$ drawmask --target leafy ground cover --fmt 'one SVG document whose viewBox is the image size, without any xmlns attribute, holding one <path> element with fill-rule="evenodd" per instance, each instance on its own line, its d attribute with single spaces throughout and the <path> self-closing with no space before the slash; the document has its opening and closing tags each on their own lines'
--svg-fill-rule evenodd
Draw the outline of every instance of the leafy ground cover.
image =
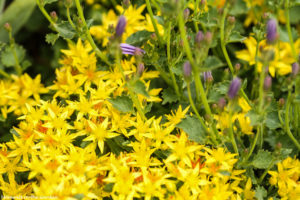
<svg viewBox="0 0 300 200">
<path fill-rule="evenodd" d="M 300 4 L 299 0 L 129 0 L 118 1 L 94 0 L 18 0 L 10 1 L 0 0 L 0 194 L 2 199 L 121 199 L 173 199 L 252 200 L 275 199 L 294 200 L 300 199 L 300 163 L 299 159 L 300 141 L 300 86 L 299 66 L 300 44 Z"/>
</svg>

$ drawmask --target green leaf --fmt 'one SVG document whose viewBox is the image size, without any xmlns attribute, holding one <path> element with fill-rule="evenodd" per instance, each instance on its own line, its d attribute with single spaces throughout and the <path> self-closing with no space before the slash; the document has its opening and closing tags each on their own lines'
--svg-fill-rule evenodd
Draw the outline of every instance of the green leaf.
<svg viewBox="0 0 300 200">
<path fill-rule="evenodd" d="M 58 34 L 50 33 L 51 34 L 47 34 L 46 37 L 46 42 L 50 44 L 54 45 L 56 41 L 59 37 L 59 35 Z"/>
<path fill-rule="evenodd" d="M 173 103 L 178 101 L 179 99 L 179 98 L 176 94 L 174 90 L 174 89 L 169 87 L 169 88 L 163 90 L 162 95 L 163 100 L 162 105 L 164 105 L 168 103 Z"/>
<path fill-rule="evenodd" d="M 113 189 L 114 183 L 109 183 L 105 185 L 103 189 L 105 192 L 111 193 Z"/>
<path fill-rule="evenodd" d="M 6 46 L 4 51 L 1 54 L 1 60 L 2 64 L 6 66 L 7 67 L 11 67 L 16 65 L 16 63 L 13 51 L 10 46 Z M 21 63 L 23 60 L 25 56 L 26 51 L 25 50 L 22 46 L 16 44 L 15 47 L 15 48 L 19 63 Z"/>
<path fill-rule="evenodd" d="M 263 186 L 257 186 L 256 190 L 255 191 L 255 197 L 259 200 L 264 200 L 265 198 L 266 196 L 267 198 L 267 192 Z"/>
<path fill-rule="evenodd" d="M 31 15 L 36 5 L 36 0 L 14 0 L 9 6 L 1 16 L 0 19 L 0 41 L 6 42 L 9 41 L 8 35 L 7 31 L 3 28 L 2 28 L 5 23 L 9 23 L 11 26 L 13 35 L 17 33 L 27 21 Z"/>
<path fill-rule="evenodd" d="M 274 130 L 281 127 L 281 124 L 278 117 L 278 113 L 276 112 L 272 112 L 268 113 L 266 117 L 265 122 L 266 125 L 269 129 Z"/>
<path fill-rule="evenodd" d="M 273 159 L 272 154 L 270 152 L 262 150 L 259 150 L 259 151 L 254 157 L 253 161 L 251 163 L 255 168 L 262 169 L 267 169 L 271 163 Z"/>
<path fill-rule="evenodd" d="M 72 27 L 69 23 L 70 22 L 64 21 L 62 22 L 58 24 L 57 24 L 56 28 L 59 33 L 59 35 L 65 39 L 72 39 L 76 34 L 75 30 Z"/>
<path fill-rule="evenodd" d="M 263 120 L 261 115 L 260 115 L 254 110 L 250 110 L 245 116 L 249 117 L 251 122 L 250 125 L 253 126 L 259 125 Z"/>
<path fill-rule="evenodd" d="M 44 4 L 44 5 L 53 3 L 59 1 L 57 0 L 43 0 Z"/>
<path fill-rule="evenodd" d="M 194 116 L 193 117 L 189 116 L 188 117 L 182 120 L 182 122 L 177 125 L 178 128 L 182 128 L 184 132 L 186 132 L 188 135 L 190 140 L 203 144 L 207 141 L 206 140 L 205 132 L 203 128 L 198 119 Z"/>
<path fill-rule="evenodd" d="M 150 37 L 152 33 L 144 30 L 143 31 L 139 31 L 131 35 L 127 38 L 126 43 L 127 43 L 131 45 L 137 46 L 141 46 L 145 41 L 149 40 Z"/>
<path fill-rule="evenodd" d="M 215 56 L 208 56 L 205 61 L 203 66 L 199 69 L 202 71 L 206 71 L 211 70 L 222 67 L 223 65 L 224 67 L 224 63 L 221 62 L 220 59 Z"/>
<path fill-rule="evenodd" d="M 247 38 L 245 37 L 240 35 L 240 33 L 236 31 L 233 31 L 229 37 L 229 41 L 226 43 L 244 42 L 243 41 Z"/>
<path fill-rule="evenodd" d="M 80 193 L 81 194 L 77 194 L 72 197 L 76 198 L 78 200 L 82 200 L 83 199 L 85 195 Z"/>
<path fill-rule="evenodd" d="M 28 60 L 24 60 L 21 64 L 22 70 L 24 71 L 33 64 Z"/>
<path fill-rule="evenodd" d="M 118 110 L 122 112 L 133 112 L 133 103 L 131 99 L 127 96 L 119 96 L 114 99 L 110 99 L 109 102 L 112 103 L 113 107 Z"/>
<path fill-rule="evenodd" d="M 145 95 L 143 96 L 149 97 L 149 95 L 146 90 L 146 87 L 142 81 L 139 80 L 135 82 L 132 86 L 133 89 L 135 93 Z"/>
<path fill-rule="evenodd" d="M 231 9 L 230 10 L 230 15 L 231 15 L 235 16 L 247 13 L 247 6 L 245 1 L 243 0 L 236 0 L 234 4 L 233 4 Z"/>
</svg>

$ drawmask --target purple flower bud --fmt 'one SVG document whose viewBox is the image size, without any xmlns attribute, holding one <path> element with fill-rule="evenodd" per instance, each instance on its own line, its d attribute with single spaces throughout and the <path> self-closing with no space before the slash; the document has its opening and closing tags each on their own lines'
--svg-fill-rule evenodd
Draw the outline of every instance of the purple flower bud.
<svg viewBox="0 0 300 200">
<path fill-rule="evenodd" d="M 228 21 L 230 24 L 234 24 L 236 20 L 234 16 L 230 16 L 228 17 Z"/>
<path fill-rule="evenodd" d="M 183 72 L 184 78 L 188 80 L 191 76 L 191 72 L 192 70 L 191 65 L 189 61 L 187 61 L 186 63 L 185 61 L 183 68 Z"/>
<path fill-rule="evenodd" d="M 208 31 L 207 33 L 206 31 L 204 38 L 207 44 L 210 44 L 212 41 L 212 37 L 213 37 L 212 33 Z"/>
<path fill-rule="evenodd" d="M 126 24 L 126 18 L 124 16 L 120 16 L 119 20 L 116 27 L 116 36 L 121 37 L 125 30 Z"/>
<path fill-rule="evenodd" d="M 212 82 L 213 80 L 212 72 L 210 71 L 207 71 L 203 72 L 204 81 L 207 82 Z"/>
<path fill-rule="evenodd" d="M 267 23 L 267 43 L 270 44 L 274 43 L 277 39 L 278 35 L 277 30 L 277 21 L 274 19 L 270 19 Z"/>
<path fill-rule="evenodd" d="M 241 79 L 240 79 L 237 77 L 232 80 L 234 81 L 232 81 L 228 91 L 228 95 L 230 99 L 232 99 L 236 97 L 240 89 L 241 85 Z"/>
<path fill-rule="evenodd" d="M 269 90 L 271 87 L 272 83 L 272 79 L 269 75 L 265 77 L 264 84 L 264 88 L 265 90 Z"/>
<path fill-rule="evenodd" d="M 145 51 L 139 48 L 125 43 L 121 43 L 120 46 L 123 54 L 136 55 L 140 55 L 145 53 Z"/>
<path fill-rule="evenodd" d="M 187 7 L 184 11 L 184 19 L 187 20 L 188 20 L 190 13 L 190 11 Z"/>
<path fill-rule="evenodd" d="M 138 76 L 142 76 L 143 73 L 145 69 L 145 67 L 143 63 L 141 63 L 138 65 L 137 72 Z"/>
<path fill-rule="evenodd" d="M 198 31 L 197 35 L 196 33 L 195 41 L 197 46 L 200 46 L 201 43 L 204 39 L 204 35 L 202 31 Z"/>
<path fill-rule="evenodd" d="M 51 17 L 54 22 L 56 22 L 58 19 L 57 13 L 54 11 L 53 10 L 50 14 Z"/>
<path fill-rule="evenodd" d="M 223 109 L 226 105 L 226 99 L 225 98 L 221 98 L 220 100 L 219 98 L 218 105 L 219 109 L 223 110 Z"/>
<path fill-rule="evenodd" d="M 297 76 L 297 75 L 299 72 L 299 64 L 296 62 L 292 64 L 292 72 L 293 76 Z"/>
</svg>

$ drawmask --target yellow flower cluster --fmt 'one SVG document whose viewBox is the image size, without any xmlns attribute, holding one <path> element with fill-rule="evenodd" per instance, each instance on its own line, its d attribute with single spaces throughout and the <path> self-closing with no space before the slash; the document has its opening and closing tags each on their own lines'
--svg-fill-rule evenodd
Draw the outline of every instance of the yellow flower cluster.
<svg viewBox="0 0 300 200">
<path fill-rule="evenodd" d="M 127 22 L 125 31 L 122 37 L 123 42 L 131 35 L 139 31 L 146 30 L 150 32 L 154 32 L 154 28 L 151 22 L 150 16 L 146 13 L 146 17 L 142 15 L 142 13 L 147 5 L 141 5 L 140 7 L 136 8 L 136 6 L 130 5 L 126 10 L 121 6 L 119 5 L 115 7 L 118 11 L 118 12 L 123 14 L 126 19 L 126 23 Z M 102 45 L 105 46 L 107 45 L 109 41 L 109 37 L 112 36 L 112 35 L 109 30 L 112 27 L 116 27 L 118 20 L 119 16 L 113 11 L 115 10 L 109 10 L 107 14 L 103 14 L 102 17 L 102 25 L 97 26 L 93 26 L 89 29 L 91 33 L 97 40 L 102 41 Z M 163 26 L 158 23 L 157 22 L 159 33 L 163 36 L 164 32 Z"/>
<path fill-rule="evenodd" d="M 7 114 L 12 112 L 17 115 L 25 114 L 24 113 L 26 110 L 25 104 L 31 105 L 35 105 L 39 102 L 40 98 L 40 94 L 48 93 L 48 90 L 41 83 L 41 75 L 36 76 L 33 80 L 27 73 L 19 77 L 14 75 L 11 76 L 11 80 L 0 80 L 0 107 L 3 118 L 7 118 Z"/>
<path fill-rule="evenodd" d="M 14 140 L 0 145 L 0 188 L 5 196 L 23 195 L 50 196 L 60 199 L 101 199 L 107 196 L 120 200 L 144 197 L 147 200 L 154 198 L 163 199 L 253 199 L 254 193 L 251 189 L 252 185 L 250 179 L 245 183 L 244 170 L 235 170 L 236 155 L 228 152 L 224 148 L 211 149 L 205 146 L 189 141 L 186 133 L 175 127 L 186 115 L 189 108 L 184 109 L 180 107 L 169 115 L 166 115 L 164 120 L 160 117 L 153 117 L 144 121 L 140 116 L 133 113 L 123 113 L 114 108 L 110 99 L 127 93 L 125 84 L 120 73 L 116 68 L 108 71 L 97 70 L 95 54 L 90 52 L 90 44 L 83 44 L 80 39 L 77 44 L 70 44 L 70 49 L 61 51 L 66 55 L 60 62 L 64 65 L 56 71 L 57 78 L 55 82 L 49 89 L 55 91 L 54 99 L 47 101 L 40 100 L 33 104 L 25 102 L 18 127 L 15 128 Z M 157 77 L 158 72 L 146 70 L 139 79 L 146 84 L 150 99 L 139 94 L 139 101 L 145 107 L 148 101 L 160 101 L 158 95 L 160 89 L 149 89 L 150 79 Z M 123 60 L 122 66 L 126 75 L 130 78 L 136 73 L 135 60 Z M 46 89 L 37 84 L 32 84 L 31 89 L 21 91 L 37 97 L 39 93 L 43 93 Z M 28 178 L 31 182 L 24 184 L 15 178 L 16 174 L 29 172 Z"/>
<path fill-rule="evenodd" d="M 296 61 L 292 54 L 292 51 L 289 43 L 281 41 L 277 43 L 279 44 L 272 47 L 266 44 L 266 40 L 261 41 L 258 45 L 259 48 L 257 50 L 257 43 L 256 39 L 250 36 L 250 37 L 245 40 L 244 39 L 245 46 L 246 44 L 247 49 L 236 52 L 236 57 L 243 60 L 247 61 L 250 65 L 254 65 L 256 62 L 256 51 L 259 59 L 261 57 L 261 53 L 259 49 L 264 48 L 272 48 L 274 51 L 274 58 L 269 64 L 269 73 L 274 77 L 276 72 L 280 75 L 285 75 L 291 73 L 292 69 L 291 65 Z M 295 46 L 297 53 L 300 53 L 300 39 L 299 39 L 295 42 Z M 262 62 L 258 61 L 257 64 L 257 71 L 260 72 L 262 68 Z"/>
<path fill-rule="evenodd" d="M 276 186 L 278 189 L 278 193 L 281 197 L 282 200 L 287 200 L 300 199 L 300 162 L 299 160 L 288 157 L 283 161 L 277 164 L 277 171 L 271 171 L 267 172 L 272 176 L 269 180 L 270 184 Z"/>
</svg>

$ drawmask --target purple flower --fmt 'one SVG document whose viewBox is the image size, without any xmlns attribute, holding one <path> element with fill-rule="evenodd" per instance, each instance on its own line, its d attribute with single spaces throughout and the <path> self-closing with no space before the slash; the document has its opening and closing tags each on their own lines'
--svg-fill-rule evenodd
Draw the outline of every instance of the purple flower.
<svg viewBox="0 0 300 200">
<path fill-rule="evenodd" d="M 277 21 L 274 19 L 270 19 L 267 23 L 267 43 L 270 44 L 274 43 L 277 39 L 278 35 L 277 30 Z"/>
<path fill-rule="evenodd" d="M 296 76 L 299 72 L 299 64 L 296 62 L 292 64 L 292 72 L 293 76 Z"/>
<path fill-rule="evenodd" d="M 140 63 L 137 68 L 137 72 L 138 76 L 142 76 L 143 73 L 145 69 L 145 67 L 143 63 Z"/>
<path fill-rule="evenodd" d="M 123 54 L 136 55 L 141 55 L 145 53 L 145 51 L 140 48 L 124 43 L 121 43 L 120 46 Z"/>
<path fill-rule="evenodd" d="M 203 73 L 204 81 L 206 82 L 207 81 L 211 82 L 213 79 L 212 72 L 210 71 L 206 71 L 204 72 Z"/>
<path fill-rule="evenodd" d="M 191 76 L 191 69 L 192 71 L 191 65 L 189 61 L 188 61 L 184 63 L 183 70 L 183 74 L 185 79 L 189 79 Z"/>
<path fill-rule="evenodd" d="M 126 24 L 126 18 L 124 16 L 120 16 L 120 17 L 117 24 L 116 29 L 116 36 L 121 37 L 125 30 Z"/>
<path fill-rule="evenodd" d="M 201 42 L 204 40 L 204 35 L 202 31 L 198 31 L 198 33 L 196 35 L 195 39 L 196 45 L 200 47 Z"/>
<path fill-rule="evenodd" d="M 240 79 L 237 77 L 232 80 L 234 81 L 232 81 L 228 91 L 228 95 L 230 99 L 231 99 L 235 98 L 238 93 L 239 89 L 240 91 L 241 83 L 241 79 Z"/>
</svg>

